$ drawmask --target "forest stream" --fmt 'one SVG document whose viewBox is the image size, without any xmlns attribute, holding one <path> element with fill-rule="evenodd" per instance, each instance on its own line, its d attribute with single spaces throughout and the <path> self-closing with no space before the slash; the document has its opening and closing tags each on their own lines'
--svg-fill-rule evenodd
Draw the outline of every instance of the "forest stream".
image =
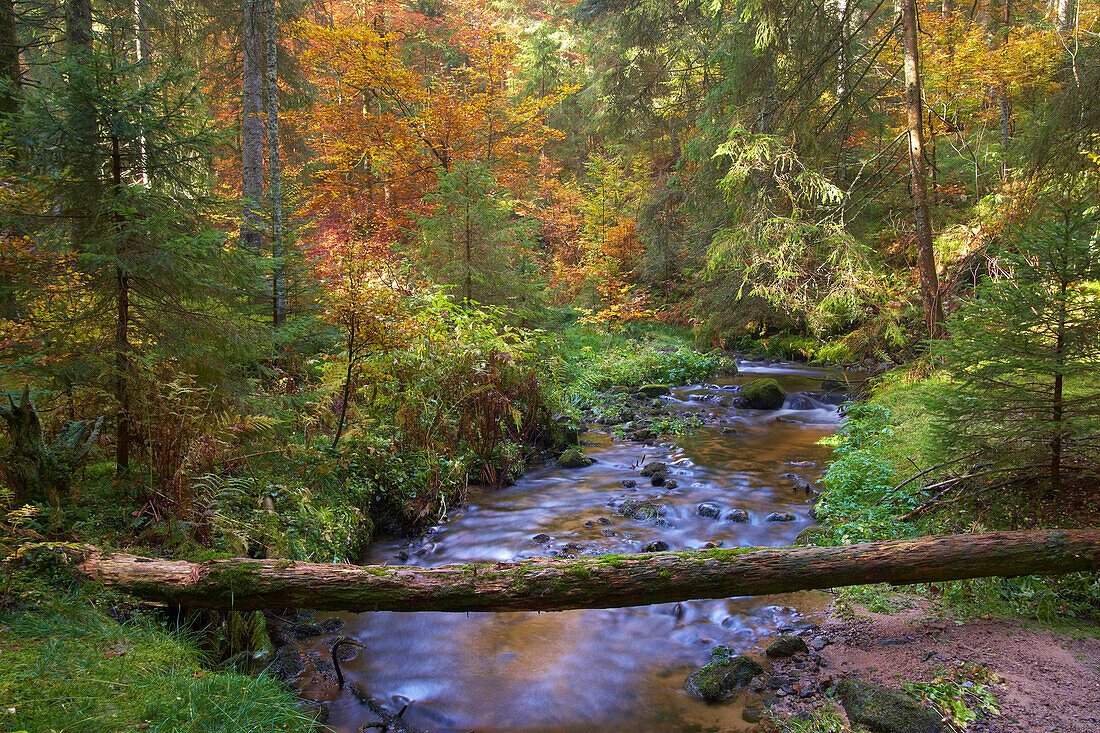
<svg viewBox="0 0 1100 733">
<path fill-rule="evenodd" d="M 820 392 L 823 378 L 844 378 L 843 372 L 792 365 L 746 365 L 739 376 L 675 389 L 664 400 L 672 410 L 699 413 L 706 425 L 672 444 L 621 442 L 607 429 L 585 433 L 586 453 L 597 461 L 587 468 L 567 470 L 552 465 L 531 470 L 514 486 L 501 490 L 472 489 L 468 505 L 422 541 L 381 541 L 372 546 L 367 562 L 429 566 L 476 561 L 508 561 L 555 554 L 585 555 L 638 552 L 648 541 L 663 540 L 674 550 L 700 548 L 712 541 L 727 546 L 787 546 L 811 523 L 809 498 L 790 474 L 813 482 L 821 477 L 830 449 L 816 443 L 839 428 L 838 408 L 817 400 L 806 402 L 798 392 Z M 538 613 L 390 613 L 340 614 L 347 623 L 341 633 L 358 639 L 366 650 L 341 666 L 349 681 L 395 711 L 409 705 L 403 719 L 415 728 L 434 731 L 740 730 L 751 726 L 741 720 L 742 704 L 706 705 L 683 689 L 688 673 L 706 662 L 712 646 L 725 643 L 739 653 L 762 656 L 762 645 L 780 630 L 805 624 L 828 602 L 826 593 L 805 593 L 664 604 L 635 608 Z M 775 377 L 789 395 L 781 411 L 745 410 L 720 405 L 734 386 L 762 377 Z M 332 704 L 329 724 L 340 732 L 353 732 L 376 717 L 347 692 Z M 665 506 L 664 527 L 619 516 L 615 507 L 631 498 L 656 500 Z M 639 473 L 644 460 L 667 463 L 677 487 L 653 486 Z M 748 511 L 747 523 L 725 519 L 734 508 Z M 718 505 L 719 518 L 700 515 L 703 503 Z M 794 521 L 766 521 L 772 512 L 790 513 Z M 313 641 L 317 651 L 332 641 L 322 637 Z"/>
</svg>

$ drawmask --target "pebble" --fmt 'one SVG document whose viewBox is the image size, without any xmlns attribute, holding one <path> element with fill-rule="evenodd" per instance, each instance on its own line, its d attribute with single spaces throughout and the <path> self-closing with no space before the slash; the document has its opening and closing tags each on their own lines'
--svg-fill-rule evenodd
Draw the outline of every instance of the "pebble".
<svg viewBox="0 0 1100 733">
<path fill-rule="evenodd" d="M 820 651 L 824 649 L 828 644 L 828 639 L 823 636 L 817 636 L 812 639 L 809 646 L 816 651 Z"/>
</svg>

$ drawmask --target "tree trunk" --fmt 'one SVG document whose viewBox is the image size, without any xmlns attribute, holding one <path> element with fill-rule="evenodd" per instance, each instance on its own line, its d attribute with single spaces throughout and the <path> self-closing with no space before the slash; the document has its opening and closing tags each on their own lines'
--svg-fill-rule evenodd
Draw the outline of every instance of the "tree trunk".
<svg viewBox="0 0 1100 733">
<path fill-rule="evenodd" d="M 20 50 L 16 26 L 13 0 L 0 0 L 0 116 L 14 115 L 19 110 L 19 99 L 18 95 L 22 82 L 22 77 L 19 54 Z"/>
<path fill-rule="evenodd" d="M 919 65 L 917 14 L 915 0 L 902 0 L 902 24 L 904 40 L 904 67 L 906 90 L 905 97 L 909 143 L 909 157 L 914 209 L 921 291 L 929 339 L 936 339 L 942 337 L 944 330 L 943 324 L 944 318 L 939 289 L 938 277 L 931 231 L 930 210 L 927 193 L 927 179 L 923 154 L 922 107 Z"/>
<path fill-rule="evenodd" d="M 1100 562 L 1100 529 L 997 532 L 929 537 L 832 547 L 747 548 L 592 557 L 569 561 L 535 559 L 512 563 L 484 563 L 426 568 L 303 563 L 284 560 L 225 559 L 199 563 L 156 559 L 90 549 L 76 565 L 81 573 L 116 589 L 148 600 L 191 607 L 245 610 L 286 607 L 358 611 L 551 611 L 586 608 L 608 608 L 701 599 L 768 594 L 885 582 L 900 585 L 990 576 L 1008 577 L 1095 570 Z"/>
<path fill-rule="evenodd" d="M 263 195 L 262 50 L 261 0 L 243 0 L 242 51 L 242 221 L 240 239 L 244 249 L 253 254 L 260 254 L 262 246 L 262 227 L 260 211 Z"/>
<path fill-rule="evenodd" d="M 271 244 L 273 263 L 272 287 L 273 305 L 273 327 L 278 328 L 286 322 L 286 302 L 283 230 L 283 210 L 278 110 L 277 27 L 275 0 L 265 0 L 267 83 L 266 97 L 269 162 L 269 188 L 272 210 L 272 240 Z"/>
<path fill-rule="evenodd" d="M 120 201 L 116 206 L 114 235 L 118 238 L 116 248 L 116 327 L 114 345 L 115 367 L 116 433 L 116 477 L 121 480 L 128 478 L 129 472 L 131 434 L 129 384 L 129 361 L 130 343 L 128 339 L 130 320 L 130 280 L 127 270 L 128 253 L 126 245 L 125 224 L 118 210 L 121 206 Z M 113 136 L 111 157 L 113 190 L 116 198 L 120 200 L 123 192 L 120 142 L 118 136 Z"/>
<path fill-rule="evenodd" d="M 1057 5 L 1057 26 L 1059 31 L 1064 35 L 1071 35 L 1076 32 L 1077 14 L 1076 10 L 1077 6 L 1076 0 L 1058 0 Z"/>
<path fill-rule="evenodd" d="M 70 152 L 69 158 L 72 162 L 72 176 L 68 203 L 72 220 L 72 247 L 80 252 L 90 240 L 93 217 L 87 202 L 98 200 L 99 181 L 98 130 L 97 111 L 95 103 L 91 98 L 88 81 L 82 77 L 81 70 L 91 63 L 89 57 L 93 51 L 91 0 L 65 0 L 65 29 L 68 48 L 69 124 L 78 148 Z"/>
</svg>

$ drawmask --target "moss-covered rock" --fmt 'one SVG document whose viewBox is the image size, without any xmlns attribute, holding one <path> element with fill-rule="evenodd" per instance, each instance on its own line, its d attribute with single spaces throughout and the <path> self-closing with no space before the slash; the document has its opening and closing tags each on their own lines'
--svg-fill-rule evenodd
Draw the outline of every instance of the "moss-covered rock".
<svg viewBox="0 0 1100 733">
<path fill-rule="evenodd" d="M 716 376 L 736 376 L 739 372 L 737 362 L 735 358 L 727 356 L 722 356 L 719 359 L 713 373 Z"/>
<path fill-rule="evenodd" d="M 743 386 L 740 392 L 740 402 L 745 408 L 754 409 L 775 410 L 781 408 L 787 395 L 775 379 L 766 378 L 756 380 Z"/>
<path fill-rule="evenodd" d="M 730 650 L 726 647 L 719 646 L 712 650 L 712 661 L 690 674 L 684 686 L 689 692 L 708 702 L 719 702 L 732 696 L 737 692 L 749 685 L 752 679 L 763 672 L 761 665 L 751 658 L 740 656 L 729 656 Z"/>
<path fill-rule="evenodd" d="M 807 653 L 809 650 L 805 641 L 801 637 L 790 635 L 782 635 L 775 641 L 766 648 L 766 653 L 769 657 L 776 658 L 784 658 L 793 656 L 800 653 Z"/>
<path fill-rule="evenodd" d="M 868 683 L 852 680 L 842 680 L 836 685 L 837 694 L 851 722 L 865 727 L 873 733 L 941 733 L 946 730 L 939 714 L 931 709 L 922 705 L 914 698 L 904 693 Z"/>
<path fill-rule="evenodd" d="M 579 449 L 573 448 L 564 452 L 558 460 L 558 466 L 567 469 L 574 469 L 587 467 L 594 463 L 594 459 L 584 455 Z"/>
<path fill-rule="evenodd" d="M 668 543 L 662 540 L 654 540 L 647 543 L 642 547 L 641 552 L 646 553 L 650 553 L 663 552 L 669 550 L 669 546 Z"/>
<path fill-rule="evenodd" d="M 667 385 L 657 384 L 644 384 L 638 387 L 638 392 L 644 394 L 648 397 L 653 398 L 670 394 L 671 390 Z"/>
<path fill-rule="evenodd" d="M 628 500 L 617 509 L 619 515 L 640 521 L 653 521 L 658 519 L 663 512 L 663 506 L 648 501 Z"/>
</svg>

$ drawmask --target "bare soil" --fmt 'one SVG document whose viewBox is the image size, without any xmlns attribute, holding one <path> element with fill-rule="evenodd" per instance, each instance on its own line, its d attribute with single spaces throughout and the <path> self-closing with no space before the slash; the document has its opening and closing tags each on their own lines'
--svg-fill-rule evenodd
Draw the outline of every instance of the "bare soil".
<svg viewBox="0 0 1100 733">
<path fill-rule="evenodd" d="M 914 599 L 914 607 L 891 615 L 874 614 L 856 606 L 856 618 L 839 616 L 835 604 L 816 632 L 805 635 L 809 641 L 820 635 L 830 643 L 818 652 L 820 663 L 806 663 L 804 655 L 776 662 L 774 675 L 792 671 L 800 678 L 794 693 L 783 698 L 773 710 L 791 715 L 833 702 L 818 692 L 839 679 L 854 678 L 897 689 L 905 682 L 931 681 L 939 673 L 968 664 L 985 666 L 999 678 L 992 686 L 998 701 L 999 715 L 977 719 L 968 730 L 996 733 L 1100 733 L 1100 637 L 1100 627 L 1094 633 L 1070 635 L 1042 628 L 1024 621 L 982 618 L 961 622 L 943 616 L 928 599 Z"/>
</svg>

